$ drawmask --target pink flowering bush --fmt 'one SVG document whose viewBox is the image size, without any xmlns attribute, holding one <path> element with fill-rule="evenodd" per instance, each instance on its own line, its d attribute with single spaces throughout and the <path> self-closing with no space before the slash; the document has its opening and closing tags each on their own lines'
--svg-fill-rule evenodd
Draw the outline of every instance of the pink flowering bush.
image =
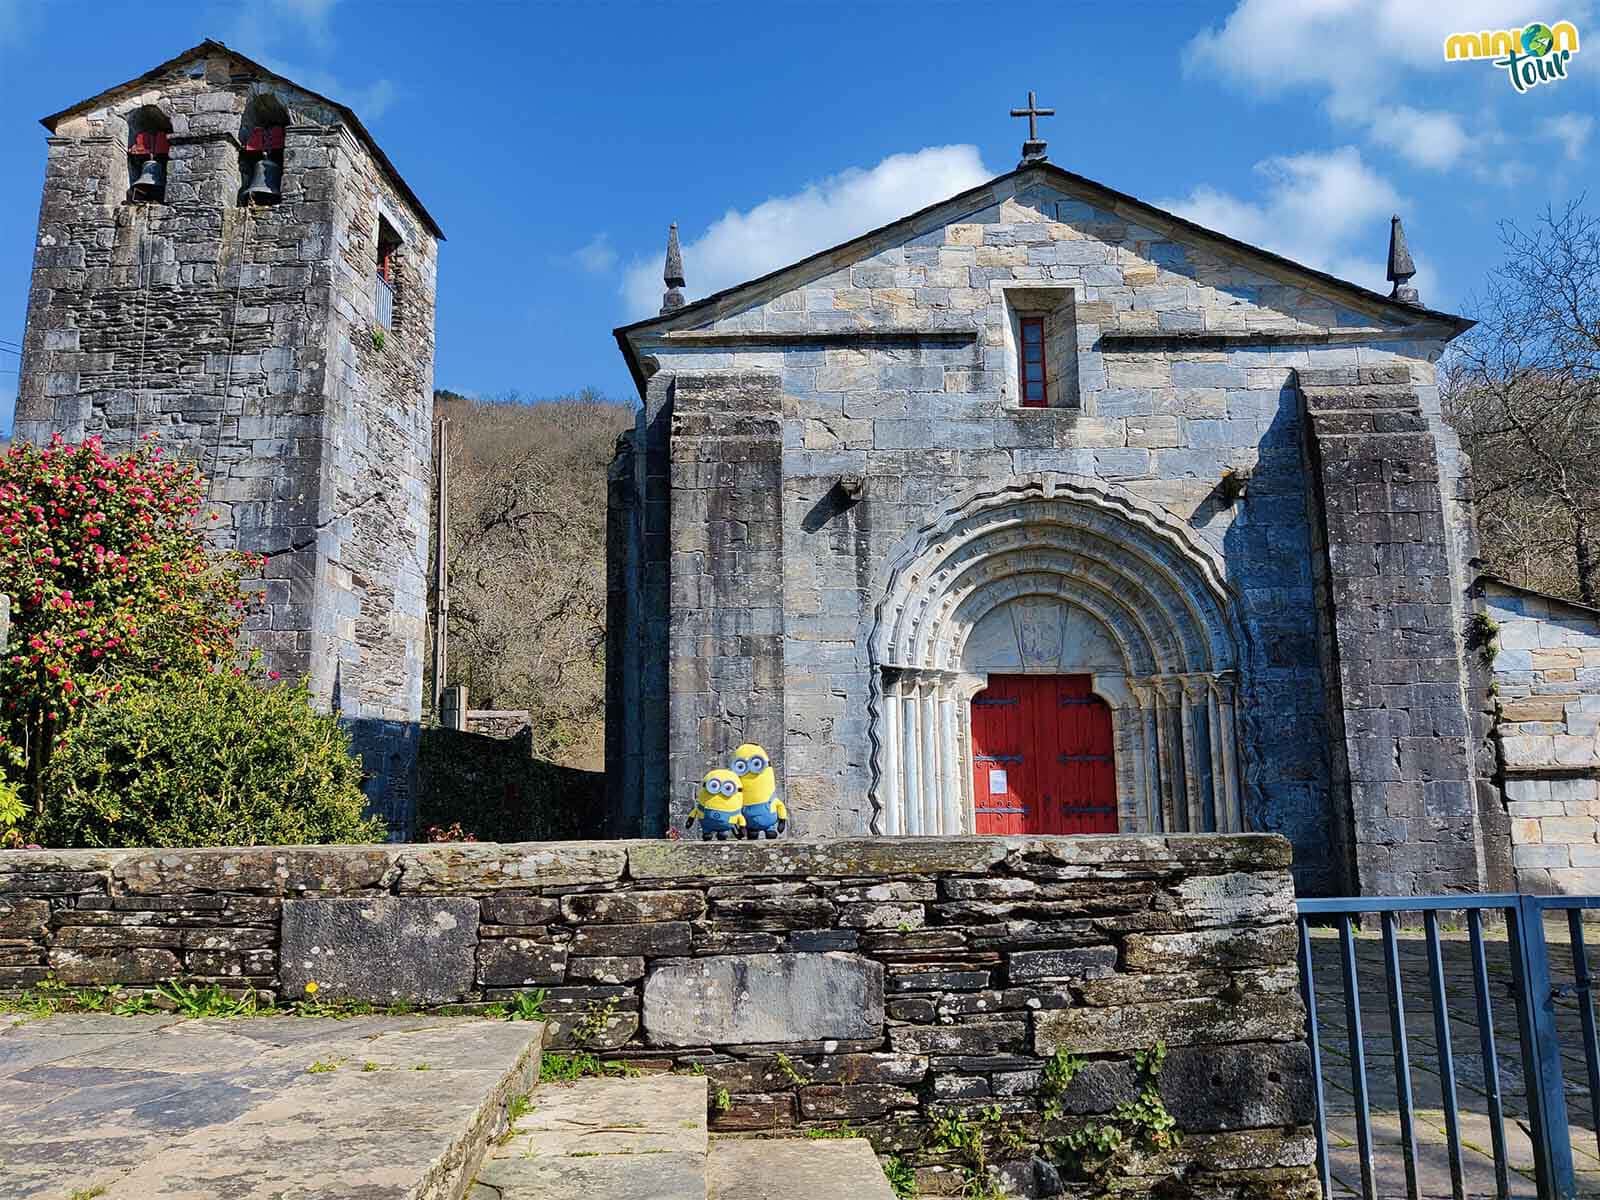
<svg viewBox="0 0 1600 1200">
<path fill-rule="evenodd" d="M 168 460 L 151 440 L 120 456 L 106 453 L 97 438 L 76 446 L 57 440 L 47 447 L 17 445 L 0 459 L 0 585 L 13 604 L 9 646 L 0 665 L 0 777 L 20 778 L 25 807 L 0 803 L 0 848 L 38 841 L 50 846 L 249 845 L 372 840 L 383 837 L 383 822 L 365 816 L 361 765 L 338 718 L 314 706 L 305 686 L 262 677 L 257 656 L 242 656 L 237 645 L 249 604 L 243 581 L 261 572 L 262 557 L 209 548 L 204 531 L 217 517 L 203 508 L 204 481 L 195 467 Z"/>
<path fill-rule="evenodd" d="M 105 452 L 98 438 L 71 445 L 57 439 L 46 447 L 17 443 L 0 460 L 0 588 L 12 599 L 10 639 L 0 670 L 0 761 L 16 764 L 35 813 L 42 812 L 41 771 L 93 708 L 160 674 L 231 669 L 247 603 L 240 581 L 259 572 L 264 560 L 248 554 L 210 550 L 202 530 L 217 514 L 202 514 L 203 482 L 196 468 L 164 459 L 160 447 L 149 441 L 120 456 Z"/>
</svg>

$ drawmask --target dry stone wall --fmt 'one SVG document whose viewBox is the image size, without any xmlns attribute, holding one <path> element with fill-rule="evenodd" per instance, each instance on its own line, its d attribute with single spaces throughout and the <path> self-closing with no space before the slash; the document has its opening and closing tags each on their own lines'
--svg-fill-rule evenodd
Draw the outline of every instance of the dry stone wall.
<svg viewBox="0 0 1600 1200">
<path fill-rule="evenodd" d="M 759 843 L 626 842 L 8 853 L 0 856 L 0 986 L 17 989 L 53 976 L 63 984 L 145 986 L 167 979 L 205 980 L 294 1000 L 315 979 L 319 998 L 429 1004 L 494 1000 L 543 988 L 557 1049 L 583 1045 L 644 1070 L 702 1070 L 711 1082 L 713 1129 L 728 1133 L 851 1125 L 885 1151 L 908 1155 L 928 1190 L 960 1190 L 959 1162 L 932 1144 L 931 1122 L 951 1114 L 1006 1124 L 1010 1147 L 990 1147 L 1030 1187 L 1029 1155 L 1044 1141 L 1106 1119 L 1138 1090 L 1133 1054 L 1163 1041 L 1170 1051 L 1158 1085 L 1185 1138 L 1177 1150 L 1129 1159 L 1147 1184 L 1181 1175 L 1191 1196 L 1311 1196 L 1314 1185 L 1310 1068 L 1297 983 L 1289 843 L 1276 836 L 881 839 Z M 1085 1060 L 1046 1116 L 1042 1072 L 1058 1050 Z"/>
</svg>

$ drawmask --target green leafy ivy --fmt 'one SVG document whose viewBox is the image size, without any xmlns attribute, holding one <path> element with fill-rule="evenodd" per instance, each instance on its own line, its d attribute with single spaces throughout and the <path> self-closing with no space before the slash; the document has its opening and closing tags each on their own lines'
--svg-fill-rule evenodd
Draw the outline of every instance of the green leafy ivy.
<svg viewBox="0 0 1600 1200">
<path fill-rule="evenodd" d="M 1138 1089 L 1134 1098 L 1119 1104 L 1106 1121 L 1092 1122 L 1054 1141 L 1049 1148 L 1053 1157 L 1074 1176 L 1103 1183 L 1115 1176 L 1127 1150 L 1136 1149 L 1151 1152 L 1171 1151 L 1181 1144 L 1182 1137 L 1159 1092 L 1159 1078 L 1167 1053 L 1165 1045 L 1159 1041 L 1150 1050 L 1135 1052 L 1134 1059 Z M 1051 1114 L 1052 1099 L 1046 1098 L 1046 1115 L 1059 1115 L 1059 1107 Z M 1047 1065 L 1045 1087 L 1052 1075 Z"/>
</svg>

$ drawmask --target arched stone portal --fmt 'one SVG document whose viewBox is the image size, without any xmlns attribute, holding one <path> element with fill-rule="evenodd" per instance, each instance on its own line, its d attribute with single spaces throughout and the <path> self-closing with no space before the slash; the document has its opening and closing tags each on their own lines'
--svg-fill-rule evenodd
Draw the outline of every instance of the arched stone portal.
<svg viewBox="0 0 1600 1200">
<path fill-rule="evenodd" d="M 1046 475 L 1021 478 L 956 502 L 937 521 L 903 540 L 888 561 L 868 643 L 871 659 L 874 829 L 883 834 L 954 834 L 973 830 L 970 701 L 993 673 L 1091 674 L 1094 691 L 1112 708 L 1119 828 L 1125 832 L 1226 832 L 1244 830 L 1236 713 L 1241 641 L 1228 588 L 1215 555 L 1165 512 L 1092 479 Z"/>
</svg>

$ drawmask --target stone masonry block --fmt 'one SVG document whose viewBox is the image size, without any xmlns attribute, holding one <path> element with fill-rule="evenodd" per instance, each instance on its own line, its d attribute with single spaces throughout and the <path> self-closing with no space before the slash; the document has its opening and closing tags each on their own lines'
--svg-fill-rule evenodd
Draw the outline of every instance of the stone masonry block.
<svg viewBox="0 0 1600 1200">
<path fill-rule="evenodd" d="M 643 1024 L 646 1038 L 652 1045 L 716 1045 L 881 1037 L 884 1007 L 883 967 L 856 955 L 798 953 L 713 956 L 662 963 L 649 969 L 644 988 Z"/>
<path fill-rule="evenodd" d="M 437 1004 L 465 998 L 473 991 L 479 907 L 476 899 L 401 897 L 289 900 L 283 902 L 281 975 L 283 995 L 297 999 L 305 995 L 305 984 L 316 981 L 318 999 L 363 1001 L 382 1005 L 401 1000 L 419 1004 Z"/>
</svg>

